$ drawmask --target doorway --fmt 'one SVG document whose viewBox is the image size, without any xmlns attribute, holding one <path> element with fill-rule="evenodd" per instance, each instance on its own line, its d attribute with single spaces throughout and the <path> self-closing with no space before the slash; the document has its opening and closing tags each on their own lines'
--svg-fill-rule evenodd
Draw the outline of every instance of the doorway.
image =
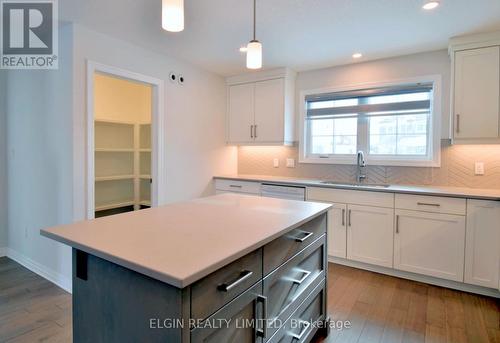
<svg viewBox="0 0 500 343">
<path fill-rule="evenodd" d="M 161 107 L 162 81 L 137 74 L 89 62 L 88 69 L 88 122 L 89 126 L 88 143 L 88 219 L 151 208 L 159 203 L 160 169 L 162 165 L 161 140 Z"/>
</svg>

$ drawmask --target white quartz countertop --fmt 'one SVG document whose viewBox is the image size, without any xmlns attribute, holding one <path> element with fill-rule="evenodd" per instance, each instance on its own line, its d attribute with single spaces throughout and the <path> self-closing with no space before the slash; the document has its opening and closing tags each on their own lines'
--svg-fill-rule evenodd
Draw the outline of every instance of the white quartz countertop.
<svg viewBox="0 0 500 343">
<path fill-rule="evenodd" d="M 275 176 L 253 175 L 223 175 L 213 177 L 216 179 L 221 179 L 247 181 L 251 181 L 267 183 L 289 185 L 295 185 L 311 187 L 336 188 L 340 189 L 363 190 L 395 193 L 399 193 L 453 197 L 488 200 L 500 201 L 500 189 L 482 189 L 459 187 L 433 186 L 405 185 L 390 185 L 387 187 L 378 187 L 374 185 L 324 184 L 322 180 Z"/>
<path fill-rule="evenodd" d="M 276 199 L 234 194 L 223 194 L 159 207 L 60 226 L 41 230 L 42 235 L 177 287 L 183 288 L 269 242 L 294 228 L 327 211 L 331 206 L 327 204 Z"/>
</svg>

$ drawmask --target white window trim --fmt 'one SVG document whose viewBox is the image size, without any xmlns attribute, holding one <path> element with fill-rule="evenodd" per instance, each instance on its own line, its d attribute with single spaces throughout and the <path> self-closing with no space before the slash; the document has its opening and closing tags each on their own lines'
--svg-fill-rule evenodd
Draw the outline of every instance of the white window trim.
<svg viewBox="0 0 500 343">
<path fill-rule="evenodd" d="M 413 156 L 407 160 L 401 160 L 401 156 L 396 157 L 392 156 L 378 156 L 370 155 L 365 151 L 367 165 L 388 166 L 434 167 L 440 167 L 441 163 L 441 136 L 442 100 L 442 75 L 429 75 L 420 77 L 408 78 L 379 82 L 357 84 L 335 87 L 306 90 L 300 92 L 299 99 L 300 108 L 299 119 L 299 163 L 322 164 L 335 164 L 356 165 L 356 155 L 330 155 L 326 158 L 312 157 L 307 157 L 306 141 L 308 137 L 306 130 L 305 120 L 307 111 L 306 106 L 306 96 L 316 94 L 340 92 L 371 88 L 395 87 L 406 84 L 425 83 L 432 83 L 433 87 L 432 105 L 431 112 L 431 119 L 429 127 L 430 140 L 432 155 L 433 159 L 418 159 Z M 359 140 L 364 138 L 358 136 L 358 148 L 360 144 Z M 362 146 L 368 146 L 367 142 L 362 142 Z"/>
</svg>

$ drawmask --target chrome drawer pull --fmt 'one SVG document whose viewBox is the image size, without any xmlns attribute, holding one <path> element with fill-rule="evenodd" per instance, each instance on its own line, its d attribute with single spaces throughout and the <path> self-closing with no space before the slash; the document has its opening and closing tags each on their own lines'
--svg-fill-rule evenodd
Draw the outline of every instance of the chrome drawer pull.
<svg viewBox="0 0 500 343">
<path fill-rule="evenodd" d="M 229 284 L 224 283 L 218 286 L 217 288 L 219 291 L 228 292 L 232 289 L 251 277 L 254 273 L 251 271 L 242 271 L 238 279 L 228 285 Z"/>
<path fill-rule="evenodd" d="M 417 205 L 422 206 L 430 206 L 439 207 L 442 205 L 435 203 L 429 203 L 417 202 Z"/>
<path fill-rule="evenodd" d="M 291 281 L 295 284 L 300 285 L 308 278 L 311 273 L 311 271 L 301 270 L 299 271 L 304 274 L 303 276 L 300 280 L 292 279 Z"/>
<path fill-rule="evenodd" d="M 258 295 L 256 301 L 262 303 L 262 308 L 263 312 L 262 317 L 262 329 L 258 329 L 257 332 L 257 336 L 261 337 L 266 338 L 267 334 L 267 304 L 268 300 L 266 296 Z"/>
<path fill-rule="evenodd" d="M 345 226 L 345 209 L 342 209 L 342 226 L 346 227 Z"/>
<path fill-rule="evenodd" d="M 299 320 L 298 323 L 303 325 L 304 327 L 302 330 L 299 334 L 293 334 L 292 337 L 297 340 L 300 341 L 307 332 L 311 325 L 312 324 L 307 321 L 301 320 Z"/>
<path fill-rule="evenodd" d="M 305 236 L 301 238 L 295 237 L 295 241 L 301 243 L 305 241 L 309 238 L 313 236 L 314 234 L 313 232 L 309 232 L 303 231 L 305 232 L 301 232 L 306 235 Z"/>
<path fill-rule="evenodd" d="M 234 188 L 242 188 L 242 185 L 231 185 L 233 184 L 229 185 L 229 187 Z"/>
</svg>

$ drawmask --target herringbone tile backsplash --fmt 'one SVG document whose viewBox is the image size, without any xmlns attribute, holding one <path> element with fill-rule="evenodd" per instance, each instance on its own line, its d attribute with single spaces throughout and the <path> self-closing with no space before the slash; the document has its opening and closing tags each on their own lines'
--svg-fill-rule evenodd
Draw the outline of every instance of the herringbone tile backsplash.
<svg viewBox="0 0 500 343">
<path fill-rule="evenodd" d="M 367 182 L 374 183 L 427 185 L 435 185 L 480 188 L 493 188 L 500 189 L 500 145 L 450 145 L 443 140 L 441 151 L 441 167 L 437 168 L 423 167 L 395 167 L 367 166 Z M 298 147 L 258 147 L 244 146 L 238 148 L 238 174 L 247 174 L 269 175 L 332 180 L 350 182 L 355 181 L 356 167 L 348 165 L 334 165 L 302 164 L 298 163 Z M 476 176 L 474 172 L 474 162 L 484 162 L 485 170 L 485 176 Z M 294 158 L 296 162 L 295 168 L 286 168 L 286 158 Z M 273 158 L 278 158 L 280 162 L 279 168 L 273 168 Z"/>
</svg>

